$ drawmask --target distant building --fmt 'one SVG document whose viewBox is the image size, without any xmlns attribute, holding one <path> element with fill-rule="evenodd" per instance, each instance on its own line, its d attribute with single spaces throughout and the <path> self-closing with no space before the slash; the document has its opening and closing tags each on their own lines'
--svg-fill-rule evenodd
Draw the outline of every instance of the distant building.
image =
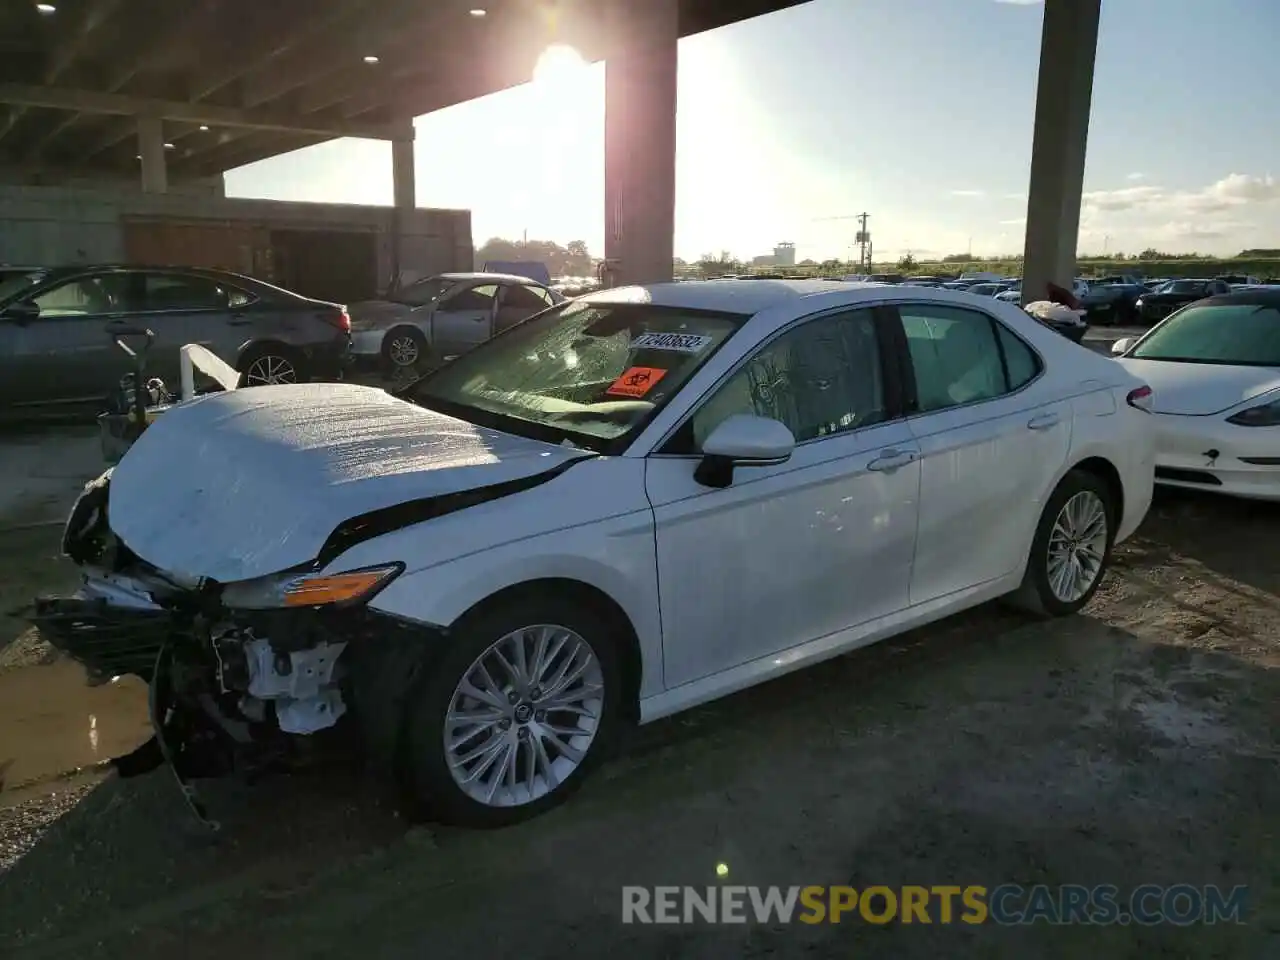
<svg viewBox="0 0 1280 960">
<path fill-rule="evenodd" d="M 796 261 L 795 244 L 790 242 L 781 242 L 775 246 L 772 254 L 759 255 L 752 258 L 752 265 L 757 267 L 764 266 L 774 266 L 795 267 Z"/>
</svg>

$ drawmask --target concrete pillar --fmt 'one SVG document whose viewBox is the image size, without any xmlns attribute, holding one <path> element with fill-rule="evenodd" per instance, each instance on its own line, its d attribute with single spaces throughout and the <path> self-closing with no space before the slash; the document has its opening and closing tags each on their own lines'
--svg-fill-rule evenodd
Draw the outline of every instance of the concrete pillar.
<svg viewBox="0 0 1280 960">
<path fill-rule="evenodd" d="M 1027 215 L 1022 292 L 1023 303 L 1045 298 L 1050 280 L 1070 290 L 1075 269 L 1088 130 L 1101 0 L 1045 0 Z"/>
<path fill-rule="evenodd" d="M 391 140 L 392 154 L 393 207 L 391 214 L 391 286 L 397 286 L 400 282 L 404 271 L 409 265 L 404 262 L 404 234 L 406 213 L 416 208 L 416 194 L 414 148 L 414 129 L 411 123 L 407 125 L 407 136 Z"/>
<path fill-rule="evenodd" d="M 605 255 L 609 281 L 618 284 L 671 280 L 674 234 L 678 13 L 678 0 L 613 0 L 609 9 L 610 46 L 605 68 Z"/>
<path fill-rule="evenodd" d="M 394 206 L 399 209 L 414 209 L 416 204 L 414 154 L 414 141 L 411 137 L 403 140 L 399 139 L 391 140 L 392 150 L 392 171 Z"/>
<path fill-rule="evenodd" d="M 139 153 L 141 160 L 141 184 L 143 192 L 154 193 L 167 193 L 167 162 L 164 137 L 163 122 L 159 117 L 141 116 L 137 120 Z"/>
</svg>

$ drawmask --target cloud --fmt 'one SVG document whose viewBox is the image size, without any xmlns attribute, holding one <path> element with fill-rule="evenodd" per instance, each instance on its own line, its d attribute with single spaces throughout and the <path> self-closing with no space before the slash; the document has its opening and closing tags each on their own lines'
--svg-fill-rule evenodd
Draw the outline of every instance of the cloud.
<svg viewBox="0 0 1280 960">
<path fill-rule="evenodd" d="M 1271 203 L 1280 199 L 1280 182 L 1270 176 L 1256 176 L 1233 173 L 1200 190 L 1170 190 L 1156 185 L 1141 185 L 1109 190 L 1084 192 L 1082 202 L 1084 216 L 1129 211 L 1136 213 L 1176 219 L 1190 215 L 1223 212 L 1249 204 Z"/>
<path fill-rule="evenodd" d="M 1025 226 L 1026 222 L 1026 217 L 1020 217 L 1018 218 L 1008 219 L 999 221 L 999 224 L 1003 226 Z"/>
<path fill-rule="evenodd" d="M 1008 5 L 1028 6 L 1041 4 L 1044 0 L 995 0 L 995 2 Z"/>
<path fill-rule="evenodd" d="M 956 189 L 951 191 L 951 195 L 959 197 L 980 197 L 985 195 L 984 190 L 974 189 Z"/>
<path fill-rule="evenodd" d="M 1006 193 L 1002 195 L 1002 199 L 1009 200 L 1013 200 L 1025 202 L 1027 198 L 1025 193 Z"/>
<path fill-rule="evenodd" d="M 1146 174 L 1141 172 L 1133 172 L 1126 175 L 1126 179 L 1133 181 L 1145 180 Z"/>
</svg>

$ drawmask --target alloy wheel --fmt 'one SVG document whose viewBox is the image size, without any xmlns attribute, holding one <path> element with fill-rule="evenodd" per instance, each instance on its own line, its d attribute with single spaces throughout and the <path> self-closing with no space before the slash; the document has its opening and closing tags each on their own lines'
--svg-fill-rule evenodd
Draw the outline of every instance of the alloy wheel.
<svg viewBox="0 0 1280 960">
<path fill-rule="evenodd" d="M 514 807 L 533 802 L 556 790 L 585 760 L 603 717 L 605 684 L 600 661 L 589 643 L 574 631 L 559 625 L 539 624 L 513 631 L 493 643 L 467 668 L 450 699 L 443 730 L 445 757 L 454 782 L 470 798 L 488 807 Z"/>
<path fill-rule="evenodd" d="M 1084 490 L 1070 497 L 1060 511 L 1050 532 L 1046 570 L 1049 587 L 1057 599 L 1064 603 L 1074 603 L 1086 595 L 1101 574 L 1106 553 L 1109 533 L 1106 507 L 1099 495 L 1091 490 Z"/>
<path fill-rule="evenodd" d="M 415 339 L 408 335 L 401 335 L 392 339 L 388 347 L 388 355 L 393 364 L 398 367 L 407 367 L 412 366 L 418 362 L 420 354 L 420 349 Z"/>
<path fill-rule="evenodd" d="M 296 367 L 287 359 L 277 355 L 266 354 L 254 359 L 245 371 L 245 386 L 289 384 L 296 383 L 298 379 Z"/>
</svg>

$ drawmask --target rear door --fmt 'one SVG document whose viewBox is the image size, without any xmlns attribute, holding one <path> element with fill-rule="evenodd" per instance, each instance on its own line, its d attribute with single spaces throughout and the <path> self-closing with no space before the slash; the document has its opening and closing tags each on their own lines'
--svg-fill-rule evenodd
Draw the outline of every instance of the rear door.
<svg viewBox="0 0 1280 960">
<path fill-rule="evenodd" d="M 172 388 L 176 385 L 179 374 L 181 346 L 190 343 L 204 345 L 229 364 L 235 365 L 239 346 L 250 337 L 249 318 L 238 312 L 252 300 L 249 295 L 212 277 L 175 271 L 146 271 L 138 274 L 141 287 L 141 308 L 135 319 L 147 325 L 156 335 L 148 365 L 148 371 L 165 379 Z"/>
<path fill-rule="evenodd" d="M 512 283 L 502 285 L 499 291 L 495 327 L 495 333 L 501 332 L 550 306 L 550 297 L 533 285 Z"/>
<path fill-rule="evenodd" d="M 920 521 L 910 595 L 912 605 L 933 600 L 1006 576 L 1023 563 L 1045 502 L 1069 452 L 1072 422 L 1070 400 L 1055 392 L 1044 375 L 1044 363 L 1035 350 L 992 315 L 980 310 L 922 302 L 895 306 L 910 361 L 906 376 L 914 394 L 909 400 L 915 412 L 906 420 L 921 451 Z"/>
<path fill-rule="evenodd" d="M 6 322 L 0 326 L 0 353 L 5 357 L 3 374 L 0 378 L 0 397 L 11 407 L 50 404 L 100 404 L 115 388 L 131 366 L 126 355 L 113 344 L 107 324 L 127 317 L 130 300 L 127 274 L 119 271 L 92 271 L 51 283 L 30 297 L 39 309 L 39 316 L 26 324 Z"/>
<path fill-rule="evenodd" d="M 498 288 L 497 283 L 486 283 L 457 290 L 447 295 L 436 307 L 430 319 L 430 335 L 437 356 L 445 358 L 463 353 L 491 338 L 494 330 Z"/>
</svg>

